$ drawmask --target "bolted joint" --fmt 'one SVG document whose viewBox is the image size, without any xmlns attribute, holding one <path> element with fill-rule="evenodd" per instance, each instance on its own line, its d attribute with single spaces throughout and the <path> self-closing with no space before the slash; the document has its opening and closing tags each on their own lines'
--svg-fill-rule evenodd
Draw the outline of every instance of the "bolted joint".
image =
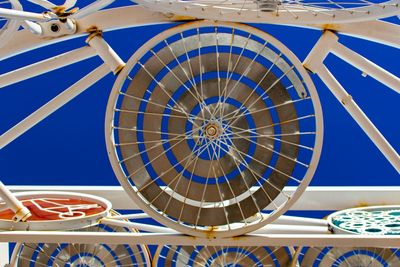
<svg viewBox="0 0 400 267">
<path fill-rule="evenodd" d="M 84 41 L 89 44 L 89 43 L 94 37 L 98 36 L 102 38 L 103 36 L 103 32 L 99 29 L 97 27 L 93 26 L 94 27 L 91 27 L 86 30 L 89 34 L 88 38 Z"/>
<path fill-rule="evenodd" d="M 85 42 L 96 51 L 99 56 L 110 68 L 112 72 L 116 75 L 124 68 L 126 64 L 110 46 L 104 39 L 102 31 L 95 27 L 91 27 L 87 31 L 89 35 Z"/>
<path fill-rule="evenodd" d="M 326 30 L 328 31 L 325 31 L 317 42 L 312 49 L 306 58 L 303 63 L 303 65 L 305 68 L 313 73 L 315 73 L 320 69 L 323 64 L 323 62 L 328 55 L 331 51 L 333 47 L 337 44 L 338 40 L 338 36 L 334 33 L 330 31 Z"/>
</svg>

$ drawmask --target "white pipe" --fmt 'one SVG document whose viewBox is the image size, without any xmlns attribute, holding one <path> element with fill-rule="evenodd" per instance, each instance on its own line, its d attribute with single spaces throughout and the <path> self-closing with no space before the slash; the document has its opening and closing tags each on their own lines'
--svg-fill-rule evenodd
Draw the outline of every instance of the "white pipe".
<svg viewBox="0 0 400 267">
<path fill-rule="evenodd" d="M 143 7 L 135 5 L 137 6 L 126 6 L 118 8 L 108 9 L 96 12 L 76 22 L 77 30 L 75 34 L 68 34 L 64 36 L 59 36 L 55 38 L 40 38 L 39 36 L 33 35 L 28 31 L 24 30 L 16 32 L 3 32 L 6 34 L 11 34 L 12 38 L 0 49 L 0 61 L 22 53 L 63 41 L 69 40 L 88 35 L 87 29 L 88 29 L 94 25 L 103 32 L 112 31 L 140 26 L 158 24 L 163 24 L 169 22 L 170 20 L 167 16 L 161 13 L 156 13 Z M 11 21 L 12 24 L 18 21 Z M 0 47 L 2 42 L 1 40 Z"/>
<path fill-rule="evenodd" d="M 169 228 L 158 226 L 140 223 L 138 223 L 122 220 L 116 220 L 108 218 L 104 218 L 100 220 L 100 223 L 108 225 L 110 225 L 122 227 L 133 228 L 140 231 L 154 232 L 161 233 L 166 233 L 179 234 L 179 232 Z"/>
<path fill-rule="evenodd" d="M 327 221 L 322 219 L 318 219 L 302 217 L 292 216 L 282 215 L 271 224 L 275 224 L 292 225 L 315 226 L 327 226 Z"/>
<path fill-rule="evenodd" d="M 313 235 L 307 234 L 250 234 L 238 237 L 226 238 L 203 238 L 188 236 L 180 234 L 151 233 L 117 232 L 91 232 L 83 231 L 79 232 L 41 231 L 3 231 L 0 236 L 0 242 L 16 242 L 39 243 L 71 243 L 94 244 L 98 243 L 113 244 L 132 244 L 175 245 L 186 245 L 227 246 L 306 246 L 323 247 L 327 246 L 344 247 L 400 247 L 400 236 L 393 235 L 389 236 L 375 235 L 354 235 L 332 234 L 317 234 Z"/>
<path fill-rule="evenodd" d="M 92 57 L 96 55 L 96 51 L 89 46 L 85 46 L 56 56 L 21 68 L 13 71 L 8 72 L 4 74 L 0 75 L 0 88 L 40 75 L 63 67 L 72 64 Z"/>
<path fill-rule="evenodd" d="M 250 233 L 253 234 L 328 234 L 329 232 L 328 227 L 326 226 L 316 226 L 294 225 L 288 225 L 270 224 L 252 232 Z"/>
<path fill-rule="evenodd" d="M 34 112 L 27 117 L 16 125 L 0 136 L 0 149 L 4 147 L 38 123 L 54 112 L 87 89 L 92 85 L 104 77 L 109 73 L 109 66 L 103 64 L 97 68 L 54 98 Z"/>
<path fill-rule="evenodd" d="M 22 25 L 32 33 L 35 35 L 40 36 L 43 34 L 43 30 L 41 26 L 38 23 L 26 20 L 24 21 L 23 21 Z"/>
<path fill-rule="evenodd" d="M 150 218 L 150 216 L 148 214 L 144 213 L 137 213 L 133 214 L 128 214 L 118 215 L 112 216 L 107 218 L 110 219 L 114 219 L 112 220 L 119 219 L 143 219 Z"/>
<path fill-rule="evenodd" d="M 367 21 L 363 21 L 350 23 L 328 24 L 311 24 L 306 26 L 313 28 L 317 28 L 323 31 L 331 30 L 337 33 L 365 40 L 371 41 L 390 46 L 397 48 L 400 48 L 400 26 L 394 23 L 391 23 L 380 20 L 371 20 Z M 304 25 L 296 25 L 300 27 L 304 27 Z M 296 26 L 295 24 L 290 26 Z"/>
<path fill-rule="evenodd" d="M 318 69 L 317 74 L 326 85 L 339 102 L 342 103 L 345 108 L 348 112 L 383 154 L 397 171 L 400 174 L 400 156 L 375 126 L 369 119 L 352 98 L 335 78 L 328 70 L 325 65 L 321 64 L 321 65 Z"/>
<path fill-rule="evenodd" d="M 97 32 L 90 34 L 86 41 L 97 53 L 104 62 L 105 63 L 109 66 L 111 70 L 114 74 L 118 74 L 122 69 L 125 65 L 125 63 L 118 55 L 108 44 L 102 37 L 101 33 L 100 32 Z"/>
<path fill-rule="evenodd" d="M 390 205 L 399 205 L 400 201 L 400 186 L 308 186 L 305 191 L 296 203 L 291 208 L 291 210 L 304 210 L 308 211 L 313 210 L 340 210 L 363 205 L 373 206 L 385 204 Z M 113 209 L 130 210 L 138 210 L 139 208 L 128 195 L 121 186 L 40 186 L 27 185 L 21 186 L 8 185 L 7 187 L 13 192 L 40 191 L 65 191 L 95 195 L 105 198 L 112 202 Z M 297 187 L 286 186 L 283 190 L 283 194 L 290 195 L 297 191 Z M 250 192 L 255 192 L 258 188 L 252 187 Z M 285 201 L 285 196 L 277 201 Z M 165 188 L 161 187 L 162 191 Z"/>
<path fill-rule="evenodd" d="M 93 1 L 92 3 L 85 7 L 80 10 L 74 14 L 71 15 L 71 18 L 75 19 L 79 19 L 84 17 L 90 15 L 95 12 L 106 7 L 115 1 L 116 0 L 96 0 L 98 1 Z"/>
<path fill-rule="evenodd" d="M 21 201 L 18 200 L 4 184 L 0 181 L 0 198 L 5 202 L 7 207 L 11 209 L 15 214 L 13 218 L 14 221 L 25 221 L 29 216 L 30 218 L 31 214 L 29 210 L 23 205 Z"/>
<path fill-rule="evenodd" d="M 391 73 L 385 70 L 379 66 L 365 58 L 338 42 L 332 48 L 331 52 L 340 58 L 344 60 L 368 75 L 387 86 L 398 93 L 400 93 L 400 79 Z"/>
<path fill-rule="evenodd" d="M 30 20 L 34 21 L 43 22 L 47 21 L 52 18 L 47 14 L 45 13 L 37 13 L 22 11 L 13 9 L 1 8 L 0 9 L 0 17 L 7 18 L 7 19 L 26 20 Z"/>
</svg>

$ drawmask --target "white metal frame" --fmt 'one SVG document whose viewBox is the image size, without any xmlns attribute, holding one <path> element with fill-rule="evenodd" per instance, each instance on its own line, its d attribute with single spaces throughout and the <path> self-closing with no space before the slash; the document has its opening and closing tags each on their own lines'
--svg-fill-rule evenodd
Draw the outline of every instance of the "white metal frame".
<svg viewBox="0 0 400 267">
<path fill-rule="evenodd" d="M 272 10 L 268 12 L 259 11 L 257 6 L 249 7 L 252 2 L 230 1 L 205 1 L 195 0 L 191 1 L 175 0 L 131 0 L 141 5 L 145 6 L 154 10 L 205 19 L 221 21 L 231 21 L 251 23 L 261 23 L 284 24 L 303 25 L 307 23 L 321 23 L 326 24 L 349 23 L 363 21 L 369 21 L 392 16 L 400 14 L 399 5 L 398 0 L 384 2 L 374 5 L 373 4 L 347 10 L 338 8 L 324 8 L 323 1 L 319 2 L 322 6 L 318 7 L 318 3 L 308 7 L 306 5 L 307 1 L 305 1 L 305 8 L 302 8 L 302 1 L 280 1 L 284 7 L 279 10 Z"/>
<path fill-rule="evenodd" d="M 117 78 L 110 95 L 106 110 L 105 131 L 107 150 L 113 170 L 120 183 L 131 197 L 141 209 L 149 213 L 166 226 L 176 229 L 183 233 L 202 237 L 207 236 L 214 236 L 218 238 L 242 234 L 256 229 L 273 221 L 285 212 L 299 199 L 311 180 L 314 174 L 319 160 L 322 147 L 323 133 L 323 116 L 321 106 L 316 89 L 308 73 L 301 67 L 301 63 L 293 53 L 285 46 L 269 34 L 260 31 L 246 25 L 235 25 L 234 23 L 201 21 L 182 25 L 161 33 L 153 38 L 151 42 L 148 42 L 141 46 L 129 60 L 125 68 Z M 264 218 L 258 222 L 253 224 L 248 224 L 237 228 L 233 228 L 228 231 L 213 231 L 193 229 L 182 224 L 177 224 L 167 217 L 160 214 L 143 201 L 135 191 L 123 172 L 119 164 L 119 159 L 115 150 L 115 145 L 112 136 L 114 135 L 113 131 L 115 106 L 122 86 L 133 67 L 144 54 L 155 45 L 169 37 L 190 28 L 199 28 L 210 25 L 216 27 L 220 25 L 246 31 L 266 40 L 287 57 L 301 76 L 307 86 L 310 96 L 311 94 L 315 117 L 316 130 L 315 143 L 313 149 L 313 154 L 307 172 L 289 198 L 285 198 L 280 194 L 279 208 L 269 214 L 265 214 Z"/>
<path fill-rule="evenodd" d="M 370 120 L 353 99 L 336 79 L 323 63 L 328 54 L 332 53 L 362 71 L 364 75 L 368 75 L 379 81 L 398 93 L 400 93 L 400 78 L 381 68 L 344 45 L 338 42 L 339 37 L 331 31 L 325 31 L 317 43 L 313 48 L 305 60 L 303 64 L 309 70 L 318 75 L 341 104 L 379 149 L 396 170 L 400 174 L 400 156 Z M 399 39 L 396 43 L 400 43 Z"/>
<path fill-rule="evenodd" d="M 64 35 L 41 36 L 32 34 L 28 29 L 15 33 L 14 37 L 0 50 L 0 59 L 5 59 L 21 53 L 51 44 L 78 37 L 93 34 L 87 41 L 90 47 L 85 47 L 0 75 L 0 88 L 49 71 L 98 55 L 106 62 L 12 128 L 0 137 L 0 148 L 4 147 L 13 140 L 85 90 L 91 85 L 111 72 L 117 73 L 124 63 L 99 35 L 99 31 L 108 31 L 148 24 L 168 23 L 174 18 L 136 6 L 130 6 L 121 8 L 99 11 L 91 14 L 92 8 L 83 15 L 72 19 L 78 27 Z M 125 243 L 199 245 L 223 245 L 228 246 L 253 245 L 352 246 L 371 246 L 400 247 L 400 237 L 370 236 L 329 235 L 320 220 L 303 222 L 293 218 L 280 218 L 281 225 L 271 224 L 259 230 L 257 234 L 251 234 L 238 238 L 215 239 L 187 237 L 163 228 L 152 228 L 156 233 L 114 233 L 38 232 L 12 231 L 0 233 L 0 242 L 40 242 Z M 328 53 L 333 53 L 400 93 L 400 80 L 338 42 L 337 35 L 330 31 L 326 31 L 304 62 L 305 67 L 317 74 L 365 131 L 399 173 L 400 171 L 400 159 L 398 154 L 384 138 L 330 73 L 323 63 Z M 293 208 L 304 207 L 308 209 L 339 209 L 363 203 L 365 200 L 369 204 L 387 201 L 391 204 L 399 203 L 400 199 L 396 198 L 400 190 L 396 188 L 369 189 L 329 188 L 315 190 L 310 188 Z M 348 24 L 324 25 L 309 24 L 300 26 L 326 30 L 334 30 L 339 33 L 383 43 L 400 48 L 400 26 L 379 21 Z M 119 187 L 106 190 L 110 197 L 110 192 L 121 191 Z M 113 194 L 109 199 L 118 198 L 125 195 Z M 143 225 L 135 222 L 134 227 L 145 229 Z M 326 201 L 318 201 L 318 195 Z M 332 192 L 331 197 L 327 197 L 327 192 Z M 347 197 L 338 197 L 340 192 Z M 88 190 L 98 190 L 98 188 L 89 188 Z M 103 4 L 112 2 L 103 0 Z M 303 206 L 307 201 L 310 206 Z"/>
</svg>

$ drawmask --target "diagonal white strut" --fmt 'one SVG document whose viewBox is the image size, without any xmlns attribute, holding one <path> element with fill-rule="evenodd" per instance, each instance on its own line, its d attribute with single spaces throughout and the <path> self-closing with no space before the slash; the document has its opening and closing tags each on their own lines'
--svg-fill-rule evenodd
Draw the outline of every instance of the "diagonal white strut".
<svg viewBox="0 0 400 267">
<path fill-rule="evenodd" d="M 374 78 L 400 94 L 400 79 L 366 59 L 356 53 L 338 42 L 338 35 L 326 30 L 317 43 L 311 51 L 303 63 L 304 67 L 318 75 L 332 93 L 368 136 L 397 171 L 400 173 L 400 156 L 357 104 L 343 87 L 326 67 L 323 62 L 329 53 L 332 53 Z"/>
<path fill-rule="evenodd" d="M 107 75 L 110 71 L 109 65 L 103 64 L 97 68 L 54 98 L 34 112 L 27 117 L 16 125 L 0 136 L 0 149 L 4 147 L 38 123 L 44 119 L 64 105 L 70 101 L 75 97 L 87 89 L 92 85 Z"/>
</svg>

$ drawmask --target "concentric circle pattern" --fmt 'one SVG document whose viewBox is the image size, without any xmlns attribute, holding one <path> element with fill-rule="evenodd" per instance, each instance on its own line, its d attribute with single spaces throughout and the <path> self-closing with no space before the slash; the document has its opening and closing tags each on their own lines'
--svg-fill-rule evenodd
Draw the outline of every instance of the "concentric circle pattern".
<svg viewBox="0 0 400 267">
<path fill-rule="evenodd" d="M 318 98 L 308 77 L 298 60 L 285 47 L 272 37 L 256 29 L 244 25 L 226 24 L 195 23 L 177 27 L 163 33 L 149 42 L 131 58 L 125 71 L 113 90 L 108 109 L 107 135 L 112 138 L 108 142 L 111 161 L 121 183 L 136 202 L 145 203 L 141 208 L 166 222 L 175 222 L 169 227 L 182 226 L 179 230 L 184 232 L 187 228 L 209 232 L 240 229 L 244 233 L 246 226 L 262 222 L 272 213 L 286 209 L 297 197 L 309 181 L 319 156 L 321 132 L 321 120 Z M 287 184 L 297 188 L 297 196 L 282 191 Z M 260 213 L 265 207 L 272 211 L 265 214 Z"/>
<path fill-rule="evenodd" d="M 131 245 L 123 244 L 119 245 L 97 244 L 75 244 L 67 243 L 63 244 L 37 243 L 23 243 L 15 250 L 17 262 L 16 266 L 20 267 L 59 266 L 81 267 L 120 266 L 136 266 L 151 267 L 150 255 L 146 246 L 142 245 Z M 102 224 L 83 229 L 80 231 L 101 232 L 127 232 L 132 231 L 126 228 L 102 225 Z"/>
<path fill-rule="evenodd" d="M 307 248 L 302 251 L 302 255 L 300 255 L 300 266 L 303 267 L 366 267 L 400 267 L 400 253 L 399 249 L 369 248 L 368 247 L 362 248 L 345 248 L 327 247 L 325 248 Z"/>
<path fill-rule="evenodd" d="M 355 22 L 372 20 L 389 17 L 398 14 L 400 8 L 398 0 L 324 0 L 317 1 L 313 0 L 254 0 L 250 1 L 242 0 L 131 0 L 137 3 L 158 10 L 171 12 L 180 15 L 192 16 L 197 18 L 212 19 L 223 21 L 250 22 L 287 24 L 328 23 L 334 23 Z"/>
<path fill-rule="evenodd" d="M 255 266 L 259 267 L 263 266 L 280 267 L 289 266 L 292 258 L 289 249 L 284 247 L 225 247 L 183 246 L 164 246 L 158 248 L 154 259 L 153 266 L 180 267 L 186 266 L 191 267 L 239 267 L 244 266 L 248 267 Z"/>
<path fill-rule="evenodd" d="M 378 207 L 371 207 L 350 209 L 337 212 L 331 215 L 328 220 L 334 232 L 342 233 L 341 232 L 357 234 L 382 235 L 396 235 L 400 234 L 400 206 L 380 206 Z"/>
</svg>

